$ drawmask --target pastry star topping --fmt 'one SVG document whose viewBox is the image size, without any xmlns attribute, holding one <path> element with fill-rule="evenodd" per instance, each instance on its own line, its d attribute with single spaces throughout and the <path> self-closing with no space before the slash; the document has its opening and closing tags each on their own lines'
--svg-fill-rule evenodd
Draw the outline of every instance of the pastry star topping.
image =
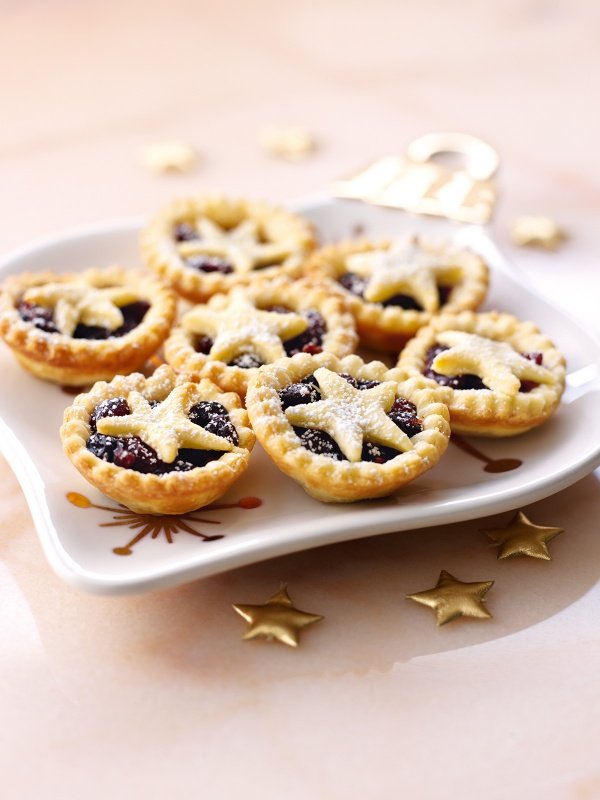
<svg viewBox="0 0 600 800">
<path fill-rule="evenodd" d="M 114 436 L 137 436 L 156 451 L 159 458 L 166 463 L 172 463 L 177 456 L 179 449 L 186 448 L 205 450 L 231 451 L 236 448 L 228 439 L 221 437 L 190 421 L 188 414 L 190 407 L 203 399 L 196 384 L 186 383 L 175 388 L 163 402 L 153 406 L 137 391 L 130 392 L 127 401 L 132 413 L 125 416 L 105 417 L 97 420 L 97 430 L 100 434 Z"/>
<path fill-rule="evenodd" d="M 432 589 L 406 596 L 407 598 L 431 608 L 435 611 L 437 626 L 442 625 L 460 616 L 466 616 L 478 618 L 490 618 L 491 614 L 485 607 L 485 596 L 495 581 L 475 582 L 464 583 L 458 580 L 446 571 L 442 570 L 436 586 Z"/>
<path fill-rule="evenodd" d="M 202 254 L 223 258 L 234 267 L 236 271 L 244 273 L 249 272 L 258 267 L 283 262 L 295 249 L 293 245 L 285 242 L 260 242 L 258 227 L 254 220 L 245 220 L 232 230 L 225 230 L 206 217 L 202 217 L 195 223 L 200 238 L 179 243 L 177 247 L 179 254 L 184 258 Z"/>
<path fill-rule="evenodd" d="M 36 304 L 53 309 L 54 323 L 61 333 L 71 337 L 79 322 L 89 326 L 103 327 L 111 331 L 123 326 L 124 319 L 119 307 L 139 300 L 139 296 L 126 287 L 95 288 L 83 280 L 78 281 L 49 283 L 28 289 L 23 296 L 24 301 Z"/>
<path fill-rule="evenodd" d="M 373 303 L 382 302 L 400 293 L 407 294 L 414 298 L 425 311 L 436 311 L 439 306 L 439 296 L 437 288 L 435 267 L 444 267 L 444 273 L 448 272 L 447 266 L 441 259 L 425 252 L 419 245 L 416 237 L 409 237 L 399 241 L 387 250 L 376 250 L 355 254 L 347 258 L 346 263 L 348 270 L 368 279 L 364 294 L 366 300 Z M 460 270 L 456 267 L 456 275 L 447 275 L 448 280 L 460 278 Z"/>
<path fill-rule="evenodd" d="M 324 619 L 321 615 L 304 612 L 294 607 L 284 585 L 266 604 L 258 605 L 234 604 L 232 608 L 250 624 L 242 638 L 247 640 L 259 637 L 264 637 L 270 640 L 274 639 L 284 644 L 294 647 L 298 647 L 300 631 L 307 626 Z"/>
<path fill-rule="evenodd" d="M 528 380 L 540 384 L 555 384 L 556 379 L 552 372 L 519 354 L 510 344 L 460 331 L 444 331 L 437 335 L 438 342 L 450 348 L 436 355 L 431 365 L 433 370 L 443 375 L 451 376 L 465 374 L 475 374 L 491 389 L 507 395 L 514 396 L 519 392 L 522 380 Z"/>
<path fill-rule="evenodd" d="M 355 389 L 345 378 L 322 366 L 313 373 L 319 384 L 322 399 L 316 402 L 288 407 L 284 412 L 291 425 L 325 431 L 336 441 L 340 449 L 350 462 L 361 462 L 363 444 L 365 440 L 378 444 L 389 446 L 403 452 L 413 448 L 410 438 L 386 415 L 395 401 L 397 385 L 392 381 L 385 381 L 369 389 Z"/>
<path fill-rule="evenodd" d="M 195 334 L 206 334 L 213 338 L 213 343 L 209 353 L 210 357 L 228 363 L 240 353 L 251 352 L 260 357 L 264 363 L 270 363 L 278 358 L 286 355 L 282 342 L 303 333 L 308 326 L 308 320 L 300 314 L 273 312 L 257 309 L 242 291 L 234 290 L 230 295 L 230 304 L 220 312 L 205 305 L 199 305 L 187 314 L 183 321 L 186 328 Z"/>
<path fill-rule="evenodd" d="M 511 520 L 506 528 L 485 529 L 484 531 L 491 540 L 498 545 L 498 560 L 518 555 L 522 555 L 545 560 L 551 560 L 551 556 L 547 546 L 548 542 L 558 535 L 563 532 L 563 528 L 539 526 L 531 522 L 523 512 L 519 511 Z"/>
</svg>

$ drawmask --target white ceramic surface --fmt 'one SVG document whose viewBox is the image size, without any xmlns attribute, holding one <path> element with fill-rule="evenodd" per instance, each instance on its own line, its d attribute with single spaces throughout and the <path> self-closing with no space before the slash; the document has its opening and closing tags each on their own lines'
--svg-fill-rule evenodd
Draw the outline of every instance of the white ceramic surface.
<svg viewBox="0 0 600 800">
<path fill-rule="evenodd" d="M 565 351 L 569 366 L 568 390 L 558 412 L 546 426 L 511 440 L 471 440 L 490 458 L 519 458 L 524 464 L 514 471 L 498 474 L 485 473 L 484 464 L 452 445 L 438 466 L 390 499 L 347 506 L 328 506 L 309 498 L 296 483 L 281 474 L 257 446 L 246 476 L 219 502 L 232 503 L 247 495 L 262 498 L 262 506 L 249 510 L 238 508 L 196 511 L 190 524 L 196 531 L 223 537 L 209 542 L 182 530 L 169 537 L 161 529 L 153 539 L 144 519 L 124 519 L 117 505 L 87 484 L 62 453 L 57 431 L 69 398 L 59 387 L 39 381 L 21 369 L 4 346 L 0 352 L 0 446 L 21 483 L 46 555 L 54 568 L 67 581 L 85 590 L 107 593 L 139 592 L 178 584 L 266 558 L 334 542 L 398 530 L 416 529 L 489 515 L 531 503 L 570 485 L 600 464 L 600 420 L 595 412 L 600 396 L 600 345 L 573 321 L 538 297 L 510 267 L 483 229 L 455 225 L 435 219 L 415 219 L 400 212 L 317 198 L 298 206 L 315 223 L 324 241 L 364 233 L 371 236 L 398 234 L 409 229 L 445 235 L 480 252 L 492 267 L 492 286 L 485 308 L 498 308 L 535 321 Z M 132 266 L 139 264 L 137 241 L 139 219 L 100 225 L 44 241 L 8 256 L 0 267 L 0 274 L 40 269 L 75 270 L 117 261 Z M 88 508 L 75 507 L 65 497 L 70 491 L 85 495 L 94 505 Z M 147 534 L 130 546 L 132 539 L 147 530 Z"/>
</svg>

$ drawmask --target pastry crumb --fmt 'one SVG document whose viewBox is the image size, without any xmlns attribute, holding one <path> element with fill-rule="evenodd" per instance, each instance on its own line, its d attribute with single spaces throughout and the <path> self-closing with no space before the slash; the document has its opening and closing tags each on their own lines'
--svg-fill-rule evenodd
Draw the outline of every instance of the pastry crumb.
<svg viewBox="0 0 600 800">
<path fill-rule="evenodd" d="M 143 150 L 141 156 L 141 164 L 155 173 L 177 172 L 181 173 L 191 171 L 197 164 L 199 160 L 199 153 L 195 147 L 185 142 L 167 141 L 146 146 Z"/>
</svg>

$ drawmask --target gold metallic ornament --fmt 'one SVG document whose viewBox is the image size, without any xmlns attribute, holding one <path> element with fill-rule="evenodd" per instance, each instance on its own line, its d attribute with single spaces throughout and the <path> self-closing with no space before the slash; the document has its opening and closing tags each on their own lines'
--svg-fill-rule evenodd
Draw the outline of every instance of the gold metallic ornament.
<svg viewBox="0 0 600 800">
<path fill-rule="evenodd" d="M 282 586 L 278 592 L 270 598 L 266 604 L 260 605 L 234 604 L 232 608 L 250 624 L 242 638 L 246 640 L 258 637 L 263 637 L 269 640 L 275 640 L 292 647 L 298 647 L 301 630 L 309 625 L 322 620 L 323 616 L 304 612 L 294 607 L 285 586 Z"/>
<path fill-rule="evenodd" d="M 182 142 L 173 141 L 153 144 L 144 148 L 141 157 L 142 164 L 149 169 L 157 173 L 174 172 L 187 172 L 197 165 L 199 158 L 197 150 L 192 145 Z"/>
<path fill-rule="evenodd" d="M 498 560 L 514 556 L 521 555 L 544 560 L 552 560 L 546 543 L 563 532 L 563 528 L 539 526 L 531 522 L 523 512 L 519 511 L 511 520 L 508 526 L 504 528 L 484 529 L 483 531 L 498 547 Z"/>
<path fill-rule="evenodd" d="M 485 606 L 485 596 L 495 581 L 475 582 L 466 583 L 458 580 L 446 571 L 442 570 L 436 586 L 432 589 L 405 596 L 407 598 L 431 608 L 435 611 L 437 626 L 442 625 L 460 616 L 465 616 L 479 618 L 488 618 L 492 616 Z"/>
<path fill-rule="evenodd" d="M 497 193 L 492 178 L 499 165 L 499 154 L 487 143 L 473 136 L 461 133 L 443 132 L 426 134 L 413 141 L 408 147 L 406 156 L 388 155 L 382 157 L 348 179 L 335 182 L 331 192 L 336 197 L 361 200 L 371 204 L 403 209 L 413 213 L 435 215 L 462 222 L 483 224 L 489 221 L 495 204 Z M 434 159 L 445 153 L 461 157 L 466 160 L 465 168 L 451 168 Z"/>
<path fill-rule="evenodd" d="M 522 216 L 512 222 L 510 233 L 512 242 L 520 246 L 529 246 L 541 248 L 552 251 L 557 249 L 566 240 L 566 235 L 563 229 L 551 218 L 539 216 Z"/>
</svg>

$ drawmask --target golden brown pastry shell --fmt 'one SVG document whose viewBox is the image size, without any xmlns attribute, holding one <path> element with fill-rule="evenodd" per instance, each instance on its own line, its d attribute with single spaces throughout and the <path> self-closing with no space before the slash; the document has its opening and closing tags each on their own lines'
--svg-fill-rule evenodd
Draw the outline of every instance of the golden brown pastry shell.
<svg viewBox="0 0 600 800">
<path fill-rule="evenodd" d="M 246 399 L 248 413 L 257 437 L 268 454 L 282 471 L 301 484 L 307 493 L 323 502 L 351 502 L 388 496 L 435 465 L 446 449 L 450 433 L 447 408 L 440 401 L 441 393 L 421 376 L 407 378 L 403 371 L 386 367 L 383 363 L 376 361 L 365 363 L 355 354 L 339 359 L 327 352 L 314 356 L 300 354 L 277 361 L 261 368 L 251 381 Z M 338 373 L 348 373 L 358 378 L 378 381 L 393 380 L 398 382 L 398 396 L 406 398 L 416 405 L 424 430 L 411 438 L 413 449 L 399 455 L 385 463 L 337 461 L 327 456 L 314 454 L 303 447 L 281 407 L 279 393 L 283 388 L 312 374 L 320 367 L 325 367 Z"/>
<path fill-rule="evenodd" d="M 116 377 L 110 382 L 97 382 L 88 393 L 78 395 L 71 406 L 66 409 L 60 433 L 64 451 L 84 478 L 103 493 L 136 512 L 161 515 L 183 514 L 210 504 L 226 492 L 247 468 L 255 437 L 248 423 L 247 414 L 235 393 L 223 393 L 213 382 L 190 375 L 178 375 L 169 367 L 164 364 L 148 379 L 139 373 Z M 91 433 L 89 422 L 91 413 L 102 400 L 127 395 L 135 389 L 149 400 L 163 400 L 175 386 L 189 380 L 199 383 L 206 400 L 219 402 L 226 408 L 239 436 L 239 444 L 234 451 L 226 452 L 218 459 L 186 472 L 173 472 L 162 475 L 146 474 L 114 465 L 97 457 L 85 447 Z"/>
<path fill-rule="evenodd" d="M 0 290 L 0 334 L 21 364 L 39 378 L 70 386 L 84 386 L 98 380 L 107 380 L 119 373 L 126 374 L 141 368 L 144 363 L 161 345 L 167 336 L 176 314 L 176 296 L 170 289 L 144 272 L 126 269 L 118 265 L 102 269 L 89 269 L 77 274 L 70 273 L 58 274 L 49 272 L 25 273 L 8 277 Z M 130 285 L 140 299 L 150 303 L 150 307 L 141 323 L 124 336 L 99 340 L 77 339 L 58 333 L 45 333 L 21 318 L 16 307 L 22 295 L 28 288 L 49 283 L 65 283 L 83 275 L 97 288 L 119 285 Z"/>
</svg>

